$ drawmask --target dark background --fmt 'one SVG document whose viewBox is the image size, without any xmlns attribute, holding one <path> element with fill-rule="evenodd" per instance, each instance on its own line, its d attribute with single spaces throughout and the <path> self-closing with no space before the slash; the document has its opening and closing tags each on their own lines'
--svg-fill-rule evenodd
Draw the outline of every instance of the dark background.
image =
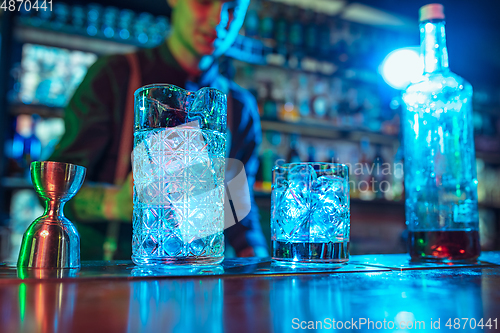
<svg viewBox="0 0 500 333">
<path fill-rule="evenodd" d="M 491 85 L 500 86 L 500 1 L 496 0 L 444 0 L 435 2 L 443 4 L 445 9 L 447 37 L 447 42 L 449 57 L 450 69 L 454 72 L 467 79 L 474 86 Z M 356 2 L 372 6 L 385 11 L 405 16 L 412 19 L 418 20 L 418 11 L 420 7 L 433 1 L 411 0 L 361 0 Z M 414 34 L 418 34 L 417 28 Z"/>
<path fill-rule="evenodd" d="M 500 86 L 500 1 L 496 0 L 442 0 L 437 2 L 444 5 L 447 25 L 448 47 L 450 57 L 449 61 L 451 70 L 470 81 L 473 86 L 493 85 Z M 434 1 L 412 0 L 357 0 L 344 2 L 349 3 L 361 3 L 391 13 L 404 16 L 415 21 L 415 37 L 418 42 L 418 29 L 417 24 L 419 7 Z M 144 1 L 128 0 L 105 0 L 103 1 L 93 1 L 106 5 L 110 5 L 140 11 L 146 11 L 160 15 L 169 15 L 170 11 L 166 0 L 148 0 Z"/>
<path fill-rule="evenodd" d="M 492 85 L 500 85 L 500 1 L 496 0 L 442 0 L 437 2 L 444 5 L 447 25 L 448 45 L 450 66 L 451 70 L 469 80 L 473 86 Z M 418 40 L 418 29 L 417 24 L 419 7 L 434 1 L 410 0 L 355 0 L 347 3 L 360 3 L 415 20 L 415 30 L 416 40 Z M 168 15 L 170 11 L 166 0 L 148 0 L 144 1 L 128 0 L 106 0 L 101 3 L 141 11 L 147 11 L 158 14 Z"/>
</svg>

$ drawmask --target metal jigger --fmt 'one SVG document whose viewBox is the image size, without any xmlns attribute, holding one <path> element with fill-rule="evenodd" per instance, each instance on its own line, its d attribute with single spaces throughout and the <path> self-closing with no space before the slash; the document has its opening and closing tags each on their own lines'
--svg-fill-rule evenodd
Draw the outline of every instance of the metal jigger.
<svg viewBox="0 0 500 333">
<path fill-rule="evenodd" d="M 45 200 L 45 212 L 30 225 L 24 234 L 17 265 L 18 268 L 80 268 L 80 237 L 74 225 L 63 214 L 63 205 L 78 192 L 85 178 L 86 168 L 68 163 L 52 162 L 32 162 L 31 167 L 31 176 L 34 187 L 38 195 Z"/>
</svg>

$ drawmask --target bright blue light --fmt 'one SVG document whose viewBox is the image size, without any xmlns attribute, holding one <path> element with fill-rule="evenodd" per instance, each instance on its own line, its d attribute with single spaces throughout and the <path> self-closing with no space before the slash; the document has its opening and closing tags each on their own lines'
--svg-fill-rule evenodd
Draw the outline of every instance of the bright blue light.
<svg viewBox="0 0 500 333">
<path fill-rule="evenodd" d="M 119 34 L 122 39 L 128 39 L 130 36 L 130 34 L 128 30 L 124 29 L 123 29 L 121 30 L 120 30 Z"/>
<path fill-rule="evenodd" d="M 143 44 L 145 44 L 148 40 L 148 36 L 144 33 L 140 33 L 138 37 L 139 42 Z"/>
<path fill-rule="evenodd" d="M 88 25 L 87 31 L 88 35 L 93 36 L 95 36 L 97 33 L 97 28 L 95 26 L 91 25 L 89 27 Z"/>
<path fill-rule="evenodd" d="M 420 56 L 418 47 L 409 47 L 398 49 L 392 52 L 385 58 L 380 67 L 380 71 L 386 83 L 392 87 L 400 90 L 406 88 L 411 82 L 415 82 L 422 76 L 423 70 L 423 64 Z"/>
<path fill-rule="evenodd" d="M 114 32 L 113 28 L 109 27 L 106 27 L 104 30 L 104 35 L 108 38 L 112 38 L 114 36 Z"/>
</svg>

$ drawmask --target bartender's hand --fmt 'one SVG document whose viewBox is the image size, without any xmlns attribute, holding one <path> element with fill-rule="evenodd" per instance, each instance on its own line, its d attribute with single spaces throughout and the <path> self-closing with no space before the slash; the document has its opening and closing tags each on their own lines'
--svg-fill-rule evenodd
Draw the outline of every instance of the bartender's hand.
<svg viewBox="0 0 500 333">
<path fill-rule="evenodd" d="M 124 184 L 120 187 L 110 187 L 105 189 L 102 210 L 104 216 L 106 220 L 126 222 L 132 222 L 133 206 L 133 177 L 132 172 L 130 172 Z"/>
<path fill-rule="evenodd" d="M 131 222 L 133 210 L 133 178 L 131 172 L 122 186 L 113 186 L 106 184 L 88 184 L 80 189 L 76 196 L 69 202 L 73 212 L 78 220 L 82 222 L 103 221 L 103 220 L 114 221 Z"/>
</svg>

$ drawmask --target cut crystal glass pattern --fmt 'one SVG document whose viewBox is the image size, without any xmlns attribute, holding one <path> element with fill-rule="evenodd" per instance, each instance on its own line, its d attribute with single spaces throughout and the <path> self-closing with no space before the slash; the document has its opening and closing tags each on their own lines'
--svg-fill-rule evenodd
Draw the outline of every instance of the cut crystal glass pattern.
<svg viewBox="0 0 500 333">
<path fill-rule="evenodd" d="M 206 88 L 194 93 L 172 86 L 144 87 L 135 94 L 136 117 L 135 122 L 133 163 L 134 185 L 133 242 L 133 258 L 136 263 L 145 260 L 176 258 L 222 257 L 224 249 L 223 229 L 224 225 L 224 203 L 225 189 L 224 185 L 225 155 L 225 96 L 220 92 Z"/>
</svg>

